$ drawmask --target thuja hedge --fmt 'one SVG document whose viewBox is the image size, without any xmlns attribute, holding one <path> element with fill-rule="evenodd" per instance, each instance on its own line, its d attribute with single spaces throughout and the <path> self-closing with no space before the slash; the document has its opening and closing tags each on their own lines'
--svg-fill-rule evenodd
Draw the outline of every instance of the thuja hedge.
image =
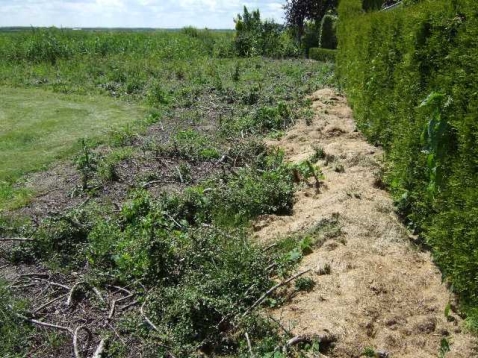
<svg viewBox="0 0 478 358">
<path fill-rule="evenodd" d="M 414 230 L 421 233 L 433 249 L 435 259 L 447 280 L 459 295 L 464 308 L 476 318 L 478 303 L 478 10 L 475 0 L 424 0 L 414 5 L 399 7 L 391 11 L 364 13 L 360 0 L 342 0 L 339 6 L 339 15 L 337 69 L 340 82 L 347 93 L 359 126 L 369 140 L 385 147 L 388 165 L 385 177 L 401 212 Z"/>
</svg>

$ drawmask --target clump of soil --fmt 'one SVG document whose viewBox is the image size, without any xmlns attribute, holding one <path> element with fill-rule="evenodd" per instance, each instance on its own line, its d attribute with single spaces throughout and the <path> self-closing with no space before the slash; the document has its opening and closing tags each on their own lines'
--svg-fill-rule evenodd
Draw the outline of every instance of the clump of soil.
<svg viewBox="0 0 478 358">
<path fill-rule="evenodd" d="M 320 230 L 333 220 L 339 227 L 330 235 L 324 235 L 321 245 L 303 259 L 299 270 L 312 269 L 315 286 L 311 291 L 295 297 L 286 305 L 270 313 L 295 335 L 313 335 L 331 333 L 338 337 L 335 347 L 326 354 L 330 357 L 358 357 L 368 349 L 389 357 L 438 357 L 443 338 L 449 342 L 451 351 L 445 357 L 472 357 L 478 354 L 474 337 L 462 331 L 462 320 L 455 311 L 445 318 L 444 309 L 454 299 L 442 281 L 440 273 L 432 260 L 430 253 L 421 251 L 414 245 L 407 231 L 395 214 L 391 196 L 377 185 L 377 173 L 380 169 L 383 153 L 381 149 L 371 146 L 357 130 L 345 98 L 329 88 L 315 92 L 311 97 L 315 114 L 312 121 L 298 123 L 279 140 L 270 140 L 267 145 L 283 148 L 288 161 L 295 163 L 312 157 L 318 146 L 323 149 L 323 158 L 317 162 L 326 177 L 319 190 L 311 186 L 297 192 L 293 215 L 287 216 L 263 216 L 253 224 L 258 241 L 268 243 L 277 238 L 313 229 Z"/>
</svg>

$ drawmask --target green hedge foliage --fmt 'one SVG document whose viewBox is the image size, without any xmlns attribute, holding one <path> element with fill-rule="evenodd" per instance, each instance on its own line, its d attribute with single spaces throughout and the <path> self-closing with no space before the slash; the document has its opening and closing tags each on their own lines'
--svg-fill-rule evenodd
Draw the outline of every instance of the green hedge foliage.
<svg viewBox="0 0 478 358">
<path fill-rule="evenodd" d="M 337 17 L 329 14 L 324 16 L 321 22 L 320 32 L 319 39 L 319 47 L 327 49 L 337 49 L 337 40 L 336 31 Z"/>
<path fill-rule="evenodd" d="M 384 0 L 363 0 L 362 3 L 362 8 L 366 11 L 370 11 L 379 10 L 382 6 L 384 4 Z"/>
<path fill-rule="evenodd" d="M 337 58 L 338 75 L 353 107 L 359 127 L 372 142 L 383 145 L 386 151 L 389 165 L 386 174 L 386 179 L 401 211 L 415 230 L 421 232 L 433 249 L 435 258 L 453 289 L 459 294 L 465 308 L 478 307 L 478 63 L 478 13 L 475 0 L 424 0 L 418 3 L 384 12 L 364 13 L 360 0 L 342 0 L 339 7 L 339 50 Z"/>
<path fill-rule="evenodd" d="M 309 58 L 317 61 L 328 62 L 334 62 L 336 57 L 337 50 L 328 49 L 320 48 L 310 48 L 309 51 Z"/>
</svg>

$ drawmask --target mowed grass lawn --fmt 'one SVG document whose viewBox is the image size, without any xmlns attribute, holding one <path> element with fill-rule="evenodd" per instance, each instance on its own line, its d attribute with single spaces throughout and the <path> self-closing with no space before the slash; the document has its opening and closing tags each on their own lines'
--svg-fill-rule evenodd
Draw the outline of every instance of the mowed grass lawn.
<svg viewBox="0 0 478 358">
<path fill-rule="evenodd" d="M 99 139 L 112 130 L 117 129 L 144 116 L 146 111 L 141 107 L 117 101 L 109 98 L 59 94 L 35 89 L 21 89 L 0 87 L 0 210 L 12 192 L 8 187 L 24 174 L 45 168 L 55 160 L 63 158 L 72 153 L 78 146 L 79 138 L 90 138 Z"/>
</svg>

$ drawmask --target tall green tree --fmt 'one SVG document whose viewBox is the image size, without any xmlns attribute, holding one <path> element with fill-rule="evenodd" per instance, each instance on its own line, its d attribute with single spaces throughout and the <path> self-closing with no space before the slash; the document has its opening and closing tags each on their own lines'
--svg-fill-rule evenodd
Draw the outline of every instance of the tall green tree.
<svg viewBox="0 0 478 358">
<path fill-rule="evenodd" d="M 330 10 L 335 11 L 338 5 L 338 0 L 287 0 L 286 4 L 284 5 L 286 24 L 296 30 L 297 37 L 300 42 L 304 34 L 304 24 L 306 20 L 313 21 L 319 23 L 325 14 Z"/>
</svg>

